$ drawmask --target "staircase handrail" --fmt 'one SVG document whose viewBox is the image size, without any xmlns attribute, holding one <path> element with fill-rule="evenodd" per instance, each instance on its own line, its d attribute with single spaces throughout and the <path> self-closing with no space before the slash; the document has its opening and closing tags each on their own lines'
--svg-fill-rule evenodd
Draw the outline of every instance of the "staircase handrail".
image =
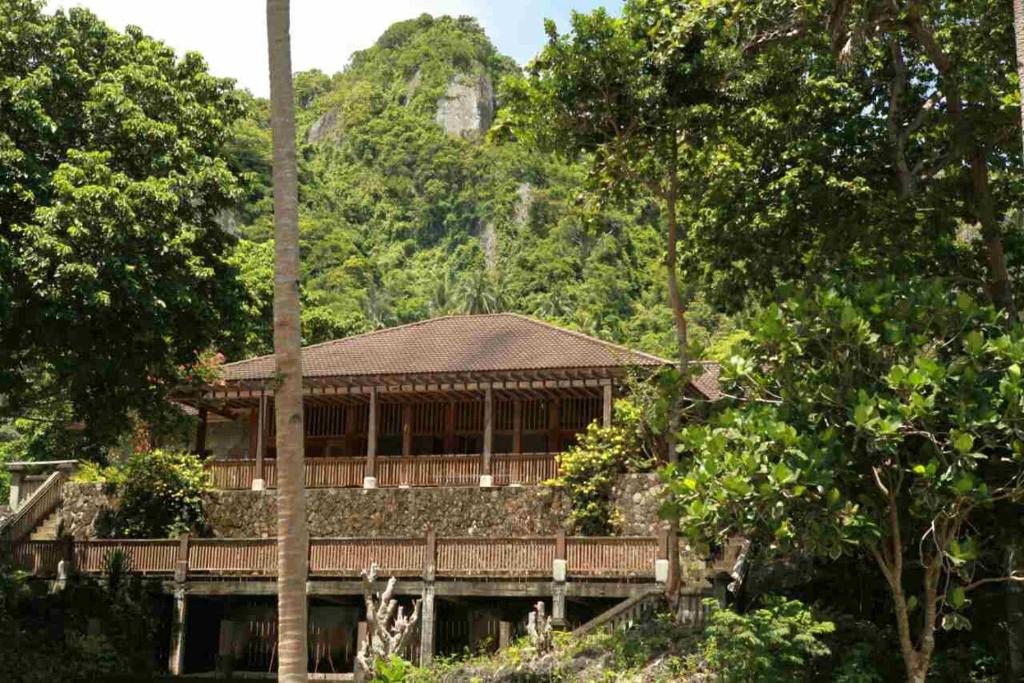
<svg viewBox="0 0 1024 683">
<path fill-rule="evenodd" d="M 615 605 L 573 630 L 572 634 L 577 637 L 589 634 L 602 629 L 615 630 L 631 621 L 636 621 L 654 610 L 657 604 L 664 600 L 664 593 L 662 588 L 657 588 L 631 597 Z"/>
<path fill-rule="evenodd" d="M 62 500 L 63 484 L 67 476 L 63 470 L 59 469 L 53 472 L 29 497 L 19 508 L 16 512 L 0 524 L 0 539 L 10 542 L 17 542 L 30 533 L 36 526 L 59 506 Z"/>
</svg>

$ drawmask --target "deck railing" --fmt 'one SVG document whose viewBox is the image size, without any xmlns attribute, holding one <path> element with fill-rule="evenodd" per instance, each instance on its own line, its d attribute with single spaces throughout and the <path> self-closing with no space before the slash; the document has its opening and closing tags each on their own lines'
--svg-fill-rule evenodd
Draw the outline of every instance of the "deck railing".
<svg viewBox="0 0 1024 683">
<path fill-rule="evenodd" d="M 377 456 L 376 461 L 377 485 L 381 487 L 401 487 L 478 486 L 483 472 L 483 457 L 478 454 L 447 454 L 442 455 L 392 456 Z M 492 457 L 491 466 L 494 485 L 531 485 L 556 477 L 558 470 L 557 456 L 552 453 L 529 453 L 525 454 L 499 454 Z M 363 485 L 366 462 L 365 457 L 326 457 L 305 459 L 305 483 L 308 488 L 359 487 Z M 205 463 L 215 489 L 250 489 L 257 470 L 256 460 L 213 459 Z M 276 463 L 272 458 L 262 462 L 262 473 L 266 488 L 276 487 Z"/>
<path fill-rule="evenodd" d="M 382 575 L 419 576 L 431 567 L 437 577 L 469 578 L 499 577 L 550 578 L 555 560 L 565 560 L 567 578 L 616 578 L 653 579 L 659 539 L 643 537 L 535 537 L 519 538 L 429 537 L 421 538 L 342 538 L 310 540 L 309 567 L 312 577 L 355 577 L 375 561 Z M 62 557 L 71 556 L 76 570 L 87 575 L 106 572 L 108 555 L 119 549 L 126 557 L 129 571 L 147 574 L 172 574 L 183 564 L 186 572 L 203 575 L 274 576 L 277 570 L 276 541 L 272 539 L 185 539 L 58 541 L 25 541 L 6 545 L 6 553 L 16 568 L 42 576 L 53 576 Z"/>
</svg>

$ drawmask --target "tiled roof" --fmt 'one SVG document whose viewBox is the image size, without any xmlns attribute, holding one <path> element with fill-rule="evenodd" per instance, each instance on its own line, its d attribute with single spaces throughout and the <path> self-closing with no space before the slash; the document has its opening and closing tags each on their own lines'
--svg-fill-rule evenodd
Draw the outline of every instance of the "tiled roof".
<svg viewBox="0 0 1024 683">
<path fill-rule="evenodd" d="M 377 375 L 520 371 L 552 369 L 599 368 L 630 366 L 658 366 L 670 362 L 653 355 L 643 353 L 516 314 L 515 313 L 446 316 L 309 346 L 303 349 L 303 377 L 335 377 Z M 271 378 L 275 371 L 274 356 L 268 355 L 223 365 L 223 379 L 230 381 L 262 380 Z"/>
<path fill-rule="evenodd" d="M 695 387 L 709 400 L 716 400 L 723 397 L 720 387 L 719 378 L 721 369 L 719 363 L 715 362 L 704 361 L 695 364 L 700 366 L 702 372 L 696 368 L 692 368 L 692 375 L 691 384 Z"/>
</svg>

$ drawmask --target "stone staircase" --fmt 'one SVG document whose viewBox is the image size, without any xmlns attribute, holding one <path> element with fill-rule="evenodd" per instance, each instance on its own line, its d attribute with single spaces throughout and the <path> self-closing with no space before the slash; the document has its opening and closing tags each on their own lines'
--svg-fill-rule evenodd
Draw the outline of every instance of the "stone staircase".
<svg viewBox="0 0 1024 683">
<path fill-rule="evenodd" d="M 51 513 L 34 528 L 30 533 L 29 540 L 34 541 L 38 541 L 57 540 L 60 523 L 60 512 L 59 508 Z"/>
</svg>

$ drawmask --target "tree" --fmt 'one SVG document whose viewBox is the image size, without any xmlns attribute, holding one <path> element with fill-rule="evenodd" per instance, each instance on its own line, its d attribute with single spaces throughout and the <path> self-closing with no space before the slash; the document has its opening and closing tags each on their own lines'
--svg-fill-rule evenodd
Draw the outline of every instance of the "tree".
<svg viewBox="0 0 1024 683">
<path fill-rule="evenodd" d="M 233 240 L 217 223 L 218 214 L 235 203 L 238 176 L 224 156 L 231 125 L 243 112 L 232 82 L 210 76 L 201 57 L 191 52 L 179 60 L 172 49 L 131 27 L 123 33 L 114 31 L 84 9 L 45 15 L 36 0 L 0 1 L 0 396 L 0 417 L 24 416 L 64 423 L 68 416 L 85 424 L 85 442 L 107 446 L 130 427 L 131 416 L 162 409 L 165 392 L 211 346 L 231 351 L 240 341 L 235 313 L 245 296 L 225 258 Z"/>
<path fill-rule="evenodd" d="M 374 562 L 369 569 L 361 572 L 367 627 L 367 638 L 362 642 L 356 655 L 360 678 L 374 677 L 381 665 L 405 654 L 406 649 L 412 636 L 417 632 L 416 627 L 420 613 L 420 601 L 415 599 L 410 616 L 405 616 L 403 608 L 393 596 L 397 581 L 394 576 L 390 577 L 383 592 L 375 592 L 375 583 L 377 579 L 377 566 Z"/>
<path fill-rule="evenodd" d="M 764 556 L 789 552 L 834 559 L 856 554 L 868 556 L 876 565 L 890 593 L 908 681 L 924 682 L 935 650 L 937 629 L 967 629 L 971 592 L 994 582 L 1024 582 L 1024 572 L 1004 574 L 1000 543 L 986 518 L 999 518 L 1024 499 L 1024 379 L 1024 326 L 1004 324 L 1006 316 L 945 281 L 916 279 L 902 282 L 890 279 L 863 285 L 828 285 L 769 307 L 754 322 L 746 352 L 727 363 L 737 401 L 707 424 L 687 427 L 680 442 L 688 464 L 670 471 L 671 509 L 681 516 L 683 529 L 695 540 L 720 543 L 731 534 L 747 535 Z"/>
<path fill-rule="evenodd" d="M 299 290 L 299 248 L 296 137 L 290 49 L 289 0 L 267 0 L 267 25 L 270 72 L 275 240 L 274 343 L 278 382 L 275 393 L 277 461 L 278 543 L 278 627 L 279 679 L 291 683 L 307 680 L 307 602 L 306 593 L 308 538 L 305 510 L 304 431 L 302 396 L 302 359 Z"/>
<path fill-rule="evenodd" d="M 571 33 L 561 36 L 550 19 L 545 25 L 548 43 L 529 68 L 529 76 L 513 85 L 512 120 L 516 135 L 574 158 L 587 157 L 591 162 L 592 178 L 606 193 L 623 198 L 639 194 L 654 197 L 659 202 L 664 222 L 667 289 L 675 334 L 679 397 L 688 383 L 690 354 L 686 312 L 687 303 L 679 285 L 680 202 L 687 193 L 686 184 L 691 181 L 681 176 L 680 158 L 690 154 L 698 138 L 696 111 L 711 98 L 712 69 L 703 68 L 694 60 L 702 37 L 694 25 L 672 49 L 659 51 L 651 40 L 650 19 L 645 3 L 633 3 L 626 6 L 622 20 L 614 18 L 601 8 L 589 15 L 573 14 Z M 678 590 L 679 578 L 677 536 L 670 533 L 670 574 L 667 590 L 671 598 Z M 670 412 L 668 460 L 675 463 L 678 454 L 672 444 L 681 414 L 681 406 Z"/>
</svg>

